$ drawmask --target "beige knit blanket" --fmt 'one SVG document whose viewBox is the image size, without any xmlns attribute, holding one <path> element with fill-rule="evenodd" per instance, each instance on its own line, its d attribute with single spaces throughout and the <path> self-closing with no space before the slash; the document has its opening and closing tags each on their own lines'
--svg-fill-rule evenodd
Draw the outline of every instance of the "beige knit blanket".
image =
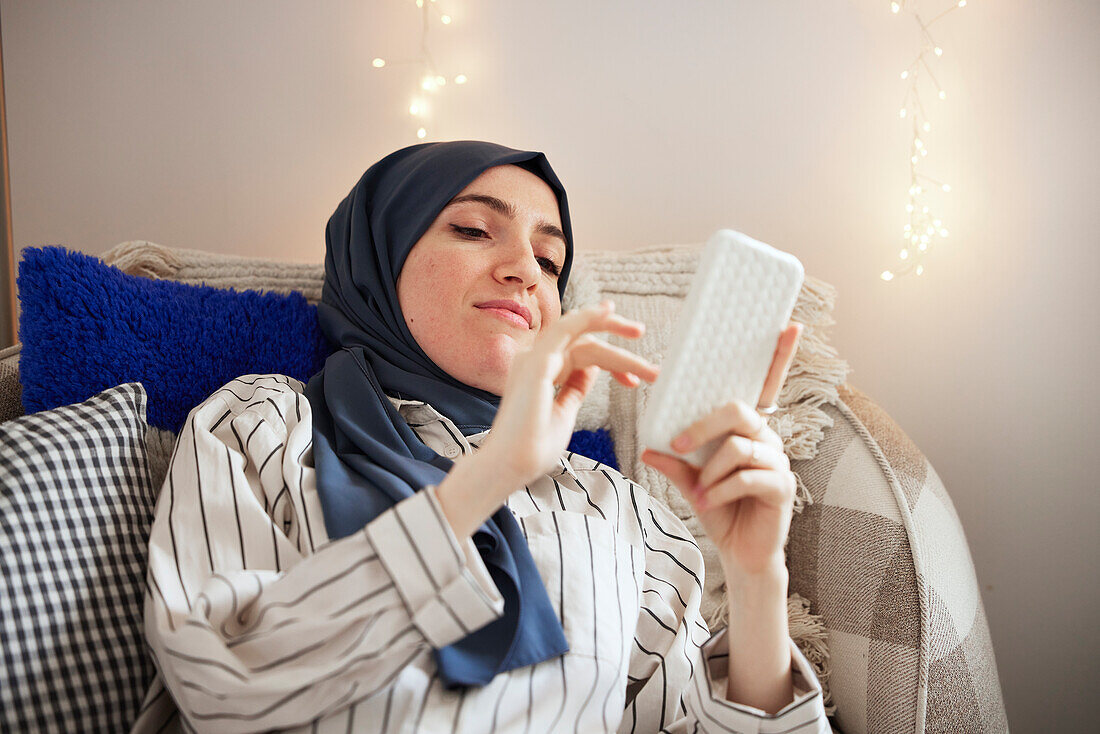
<svg viewBox="0 0 1100 734">
<path fill-rule="evenodd" d="M 696 245 L 648 248 L 627 252 L 602 251 L 577 253 L 563 302 L 564 310 L 596 304 L 606 296 L 615 300 L 617 313 L 646 322 L 646 336 L 635 341 L 608 336 L 606 340 L 660 363 L 683 298 L 687 295 L 702 247 Z M 768 421 L 783 441 L 786 454 L 793 460 L 813 459 L 826 428 L 833 422 L 820 406 L 839 402 L 838 387 L 845 383 L 850 368 L 829 343 L 825 329 L 835 323 L 832 314 L 836 298 L 836 288 L 807 274 L 791 318 L 805 327 L 788 376 L 778 398 L 779 409 Z M 727 596 L 716 548 L 706 536 L 687 502 L 663 475 L 638 461 L 636 424 L 649 392 L 648 383 L 634 389 L 625 388 L 603 371 L 581 409 L 576 426 L 577 430 L 609 429 L 621 469 L 682 518 L 699 543 L 707 566 L 702 611 L 712 631 L 727 624 Z M 220 287 L 284 293 L 298 290 L 312 303 L 319 301 L 323 276 L 322 264 L 286 263 L 165 247 L 142 240 L 119 244 L 103 256 L 103 260 L 135 275 Z M 789 633 L 815 667 L 825 688 L 827 711 L 831 714 L 835 707 L 829 706 L 827 633 L 820 616 L 809 613 L 810 602 L 793 592 L 788 599 Z M 813 500 L 797 473 L 799 489 L 795 502 L 796 513 Z M 175 438 L 168 434 L 155 439 L 163 444 L 165 459 Z"/>
</svg>

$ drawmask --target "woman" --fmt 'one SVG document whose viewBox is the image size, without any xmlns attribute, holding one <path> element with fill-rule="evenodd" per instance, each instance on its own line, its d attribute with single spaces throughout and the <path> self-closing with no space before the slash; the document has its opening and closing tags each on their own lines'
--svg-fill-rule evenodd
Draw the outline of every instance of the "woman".
<svg viewBox="0 0 1100 734">
<path fill-rule="evenodd" d="M 721 553 L 731 604 L 729 628 L 711 636 L 700 615 L 703 557 L 682 522 L 635 484 L 606 465 L 566 451 L 580 405 L 602 368 L 629 388 L 657 378 L 656 366 L 591 336 L 600 331 L 637 339 L 644 327 L 614 313 L 613 304 L 560 313 L 574 248 L 565 193 L 544 155 L 471 140 L 405 147 L 371 166 L 329 220 L 320 324 L 338 349 L 307 385 L 281 375 L 242 376 L 194 409 L 182 431 L 160 496 L 150 542 L 146 634 L 160 674 L 134 731 L 155 731 L 163 725 L 202 731 L 829 731 L 812 668 L 788 637 L 783 546 L 791 517 L 794 481 L 780 440 L 756 411 L 740 403 L 721 407 L 684 432 L 691 447 L 719 436 L 727 440 L 701 471 L 675 457 L 648 451 L 642 456 L 688 496 Z M 782 334 L 762 399 L 771 404 L 780 388 L 801 331 L 795 323 Z"/>
</svg>

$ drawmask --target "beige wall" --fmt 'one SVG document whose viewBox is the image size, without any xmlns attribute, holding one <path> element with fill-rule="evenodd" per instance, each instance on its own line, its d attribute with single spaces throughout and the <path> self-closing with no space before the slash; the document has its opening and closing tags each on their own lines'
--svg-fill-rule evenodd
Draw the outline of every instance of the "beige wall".
<svg viewBox="0 0 1100 734">
<path fill-rule="evenodd" d="M 435 96 L 434 139 L 477 138 L 545 150 L 569 190 L 579 249 L 604 249 L 701 242 L 718 226 L 730 226 L 798 255 L 809 272 L 840 289 L 834 340 L 854 369 L 850 381 L 878 400 L 925 451 L 950 489 L 970 541 L 998 657 L 1010 721 L 1015 731 L 1074 731 L 1096 720 L 1086 709 L 1100 693 L 1095 672 L 1100 553 L 1097 430 L 1098 305 L 1093 281 L 1100 270 L 1097 143 L 1100 6 L 1092 0 L 975 0 L 935 28 L 945 54 L 934 70 L 949 99 L 923 98 L 935 128 L 928 135 L 927 173 L 952 183 L 953 193 L 935 200 L 951 236 L 926 262 L 926 274 L 885 285 L 877 274 L 894 263 L 908 186 L 908 125 L 896 116 L 905 90 L 899 77 L 920 42 L 910 22 L 890 14 L 888 0 L 680 3 L 567 1 L 552 3 L 440 0 L 456 23 L 433 33 L 432 51 L 448 73 L 466 72 L 471 82 Z M 371 58 L 411 56 L 418 44 L 418 17 L 412 2 L 198 1 L 184 3 L 1 1 L 16 246 L 62 244 L 96 254 L 127 238 L 298 261 L 321 261 L 326 218 L 369 163 L 414 140 L 406 112 L 413 80 L 408 66 L 372 70 Z M 951 4 L 927 2 L 927 16 Z"/>
</svg>

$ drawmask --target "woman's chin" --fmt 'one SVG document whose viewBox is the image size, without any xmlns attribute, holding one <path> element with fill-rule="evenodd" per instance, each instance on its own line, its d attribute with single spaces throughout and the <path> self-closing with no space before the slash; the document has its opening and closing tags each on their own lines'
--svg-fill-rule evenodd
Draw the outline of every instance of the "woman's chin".
<svg viewBox="0 0 1100 734">
<path fill-rule="evenodd" d="M 503 396 L 506 382 L 503 380 L 483 378 L 474 380 L 464 383 L 471 387 L 486 392 L 499 397 Z"/>
<path fill-rule="evenodd" d="M 516 352 L 515 346 L 513 343 L 509 349 L 509 345 L 496 345 L 483 351 L 478 357 L 476 364 L 470 363 L 474 372 L 466 382 L 472 386 L 499 396 L 503 394 L 509 372 Z"/>
</svg>

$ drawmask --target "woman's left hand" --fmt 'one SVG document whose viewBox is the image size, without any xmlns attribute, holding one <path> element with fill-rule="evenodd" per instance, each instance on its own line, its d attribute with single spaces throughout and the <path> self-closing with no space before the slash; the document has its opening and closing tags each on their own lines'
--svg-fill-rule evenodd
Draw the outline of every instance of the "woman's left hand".
<svg viewBox="0 0 1100 734">
<path fill-rule="evenodd" d="M 691 445 L 677 451 L 688 452 L 714 439 L 726 437 L 717 450 L 702 469 L 671 455 L 646 448 L 641 457 L 642 462 L 664 474 L 692 504 L 705 532 L 717 544 L 727 580 L 753 577 L 773 572 L 784 566 L 783 550 L 793 511 L 796 482 L 781 440 L 757 410 L 739 401 L 718 408 L 692 425 L 680 435 L 690 437 Z M 761 407 L 774 404 L 796 351 L 803 325 L 792 321 L 780 336 L 771 367 L 760 398 Z"/>
</svg>

